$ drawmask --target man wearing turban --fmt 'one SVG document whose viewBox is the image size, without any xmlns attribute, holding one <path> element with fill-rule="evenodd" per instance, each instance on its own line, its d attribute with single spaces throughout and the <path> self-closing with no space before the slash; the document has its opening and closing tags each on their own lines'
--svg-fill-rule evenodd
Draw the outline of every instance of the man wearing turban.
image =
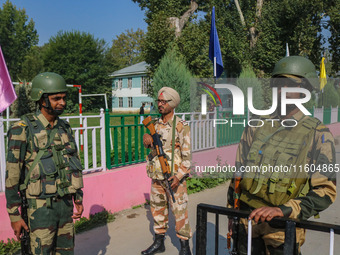
<svg viewBox="0 0 340 255">
<path fill-rule="evenodd" d="M 169 87 L 164 87 L 159 90 L 157 104 L 159 113 L 161 114 L 161 118 L 155 120 L 155 127 L 156 131 L 161 137 L 162 145 L 170 166 L 173 165 L 172 176 L 168 179 L 174 192 L 175 203 L 171 198 L 167 192 L 161 167 L 157 155 L 151 161 L 147 156 L 147 174 L 152 180 L 150 199 L 151 212 L 154 220 L 154 225 L 155 239 L 152 245 L 140 254 L 147 255 L 164 252 L 165 250 L 164 241 L 165 233 L 168 227 L 168 212 L 170 207 L 176 219 L 176 234 L 180 241 L 181 247 L 179 255 L 191 255 L 188 241 L 192 236 L 191 228 L 189 224 L 187 207 L 188 199 L 186 179 L 190 171 L 191 152 L 190 141 L 190 129 L 187 123 L 174 115 L 174 109 L 180 104 L 180 97 L 176 90 Z M 143 138 L 143 143 L 146 148 L 152 148 L 152 138 L 149 134 L 145 134 Z M 174 141 L 174 146 L 171 145 Z"/>
</svg>

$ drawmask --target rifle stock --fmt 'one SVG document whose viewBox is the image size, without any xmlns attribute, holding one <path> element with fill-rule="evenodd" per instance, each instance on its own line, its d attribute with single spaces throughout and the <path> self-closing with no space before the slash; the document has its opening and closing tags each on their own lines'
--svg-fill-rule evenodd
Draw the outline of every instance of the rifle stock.
<svg viewBox="0 0 340 255">
<path fill-rule="evenodd" d="M 176 202 L 175 199 L 173 191 L 169 182 L 168 179 L 171 175 L 171 170 L 165 154 L 164 152 L 162 143 L 160 139 L 160 135 L 156 133 L 155 127 L 153 123 L 152 124 L 152 120 L 151 116 L 150 116 L 145 119 L 142 122 L 146 128 L 150 131 L 150 135 L 152 136 L 153 144 L 153 145 L 156 150 L 157 154 L 161 167 L 164 178 L 164 181 L 167 189 L 171 196 L 174 203 Z"/>
</svg>

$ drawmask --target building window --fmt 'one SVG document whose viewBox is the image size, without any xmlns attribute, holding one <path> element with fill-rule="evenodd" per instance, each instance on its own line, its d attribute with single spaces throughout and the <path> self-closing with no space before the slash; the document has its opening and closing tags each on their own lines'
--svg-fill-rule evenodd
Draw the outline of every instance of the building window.
<svg viewBox="0 0 340 255">
<path fill-rule="evenodd" d="M 123 98 L 121 97 L 119 97 L 119 107 L 123 107 Z"/>
<path fill-rule="evenodd" d="M 118 80 L 118 84 L 117 89 L 122 89 L 122 78 L 119 78 Z"/>
<path fill-rule="evenodd" d="M 132 87 L 132 78 L 128 78 L 128 88 L 131 89 Z"/>
<path fill-rule="evenodd" d="M 133 104 L 133 102 L 132 97 L 128 97 L 128 107 L 131 108 Z"/>
<path fill-rule="evenodd" d="M 148 88 L 150 84 L 150 79 L 148 77 L 144 76 L 142 77 L 141 78 L 141 93 L 143 94 L 147 94 Z"/>
</svg>

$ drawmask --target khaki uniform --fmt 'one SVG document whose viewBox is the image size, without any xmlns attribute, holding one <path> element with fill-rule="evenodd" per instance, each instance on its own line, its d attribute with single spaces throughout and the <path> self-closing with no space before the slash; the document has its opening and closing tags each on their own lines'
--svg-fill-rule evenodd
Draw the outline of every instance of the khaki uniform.
<svg viewBox="0 0 340 255">
<path fill-rule="evenodd" d="M 191 238 L 192 234 L 188 219 L 188 211 L 187 209 L 188 197 L 185 177 L 189 174 L 190 170 L 191 153 L 190 146 L 190 129 L 187 123 L 176 117 L 175 141 L 174 156 L 174 164 L 173 175 L 176 175 L 180 181 L 180 185 L 174 190 L 174 194 L 176 202 L 174 204 L 169 194 L 167 194 L 163 180 L 164 179 L 159 161 L 157 156 L 150 161 L 147 157 L 147 173 L 150 178 L 152 178 L 151 195 L 151 210 L 154 220 L 154 230 L 156 234 L 165 234 L 168 227 L 168 214 L 169 202 L 176 221 L 176 232 L 178 237 L 185 240 Z M 155 126 L 156 132 L 161 136 L 161 140 L 163 145 L 163 149 L 167 156 L 169 164 L 171 167 L 172 151 L 172 135 L 173 119 L 164 124 L 162 119 L 156 119 Z"/>
<path fill-rule="evenodd" d="M 314 169 L 326 167 L 330 169 L 335 167 L 335 154 L 334 139 L 328 128 L 314 118 L 305 116 L 299 111 L 293 117 L 299 124 L 292 128 L 281 128 L 279 122 L 275 122 L 274 127 L 247 127 L 243 134 L 237 151 L 236 162 L 237 169 L 247 166 L 259 165 L 264 166 L 286 166 L 291 169 L 295 168 L 298 175 L 291 171 L 287 173 L 281 171 L 280 175 L 269 173 L 243 173 L 243 178 L 240 184 L 241 190 L 241 210 L 251 210 L 264 206 L 278 206 L 286 217 L 302 220 L 306 220 L 329 207 L 336 199 L 335 171 L 304 171 L 306 165 L 308 169 Z M 284 230 L 271 228 L 268 223 L 262 223 L 253 226 L 252 237 L 262 239 L 266 248 L 263 254 L 283 254 Z M 305 229 L 297 229 L 297 242 L 299 247 L 305 242 Z M 244 233 L 239 242 L 241 254 L 246 254 L 246 236 Z M 228 206 L 233 205 L 234 187 L 232 182 L 228 194 Z M 245 218 L 241 222 L 240 233 L 248 227 Z M 260 128 L 266 128 L 271 131 L 261 136 Z M 272 122 L 265 122 L 265 125 L 272 125 Z M 254 151 L 257 151 L 256 155 L 252 155 Z M 274 119 L 278 119 L 277 115 Z"/>
<path fill-rule="evenodd" d="M 41 112 L 37 111 L 35 115 L 29 117 L 34 125 L 30 126 L 27 122 L 22 120 L 14 124 L 8 131 L 8 150 L 6 170 L 6 190 L 7 210 L 9 214 L 11 222 L 19 221 L 21 217 L 18 209 L 22 203 L 18 193 L 19 189 L 25 190 L 29 206 L 28 211 L 28 215 L 30 232 L 31 249 L 33 254 L 49 254 L 55 252 L 58 254 L 73 254 L 74 240 L 74 229 L 72 216 L 73 212 L 73 199 L 82 201 L 83 194 L 81 188 L 83 187 L 82 172 L 82 167 L 69 123 L 57 118 L 52 129 L 49 123 Z M 25 183 L 19 183 L 22 171 L 24 171 L 25 179 Z M 34 136 L 27 135 L 32 133 L 33 129 Z"/>
</svg>

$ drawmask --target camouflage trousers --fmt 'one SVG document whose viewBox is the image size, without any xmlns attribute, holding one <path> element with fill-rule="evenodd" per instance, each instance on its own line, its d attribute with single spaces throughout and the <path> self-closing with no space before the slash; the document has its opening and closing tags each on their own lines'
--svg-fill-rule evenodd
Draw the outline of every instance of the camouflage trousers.
<svg viewBox="0 0 340 255">
<path fill-rule="evenodd" d="M 191 229 L 189 224 L 187 207 L 188 203 L 188 197 L 187 190 L 186 181 L 181 182 L 178 187 L 174 191 L 174 196 L 176 201 L 177 202 L 173 203 L 171 196 L 167 193 L 164 184 L 164 182 L 156 180 L 152 180 L 150 203 L 151 207 L 151 211 L 154 221 L 154 232 L 157 234 L 165 234 L 168 227 L 168 223 L 169 203 L 176 220 L 176 226 L 175 228 L 177 237 L 182 239 L 187 240 L 192 237 Z"/>
<path fill-rule="evenodd" d="M 74 254 L 74 226 L 72 217 L 73 213 L 73 205 L 72 196 L 67 196 L 67 197 L 55 199 L 51 199 L 51 207 L 47 206 L 46 199 L 28 199 L 29 207 L 28 212 L 30 235 L 30 240 L 31 250 L 33 254 L 66 254 L 64 255 Z"/>
<path fill-rule="evenodd" d="M 252 254 L 263 255 L 284 255 L 284 242 L 285 234 L 283 229 L 277 229 L 270 227 L 268 223 L 265 222 L 252 226 Z M 247 228 L 248 228 L 246 219 L 241 219 L 239 224 L 238 247 L 238 255 L 247 255 L 247 246 L 248 234 Z M 301 245 L 305 242 L 305 229 L 297 228 L 296 231 L 296 235 L 297 241 L 295 254 L 301 255 L 300 250 Z"/>
</svg>

